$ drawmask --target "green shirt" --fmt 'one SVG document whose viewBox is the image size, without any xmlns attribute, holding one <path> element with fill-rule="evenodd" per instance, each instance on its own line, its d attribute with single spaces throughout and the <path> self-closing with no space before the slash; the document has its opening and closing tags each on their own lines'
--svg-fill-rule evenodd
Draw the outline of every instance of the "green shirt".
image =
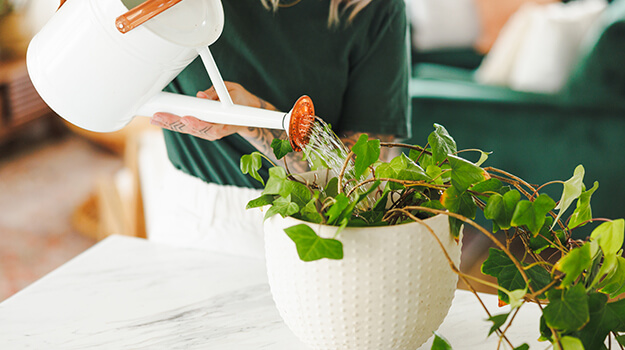
<svg viewBox="0 0 625 350">
<path fill-rule="evenodd" d="M 289 111 L 301 95 L 309 95 L 314 103 L 316 115 L 332 126 L 338 136 L 345 130 L 395 135 L 399 137 L 409 137 L 408 97 L 409 61 L 407 46 L 407 25 L 404 0 L 374 0 L 348 24 L 346 14 L 341 16 L 341 22 L 337 28 L 327 28 L 329 0 L 303 0 L 294 6 L 280 9 L 275 12 L 266 10 L 259 0 L 223 0 L 225 23 L 222 35 L 210 48 L 223 79 L 241 84 L 244 88 L 283 111 Z M 239 168 L 240 156 L 257 150 L 237 133 L 214 142 L 165 130 L 165 139 L 170 160 L 178 169 L 212 183 L 260 188 L 261 184 L 247 175 L 243 175 Z M 212 85 L 203 65 L 198 57 L 167 87 L 169 91 L 194 96 L 199 91 L 208 89 Z M 266 178 L 267 166 L 260 174 Z"/>
</svg>

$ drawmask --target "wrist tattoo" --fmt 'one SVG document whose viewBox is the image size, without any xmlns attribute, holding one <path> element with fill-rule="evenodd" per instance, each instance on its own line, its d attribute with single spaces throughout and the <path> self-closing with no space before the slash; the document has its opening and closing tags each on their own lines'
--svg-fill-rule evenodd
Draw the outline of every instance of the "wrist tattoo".
<svg viewBox="0 0 625 350">
<path fill-rule="evenodd" d="M 259 96 L 258 98 L 261 110 L 262 109 L 267 109 L 267 107 L 268 103 L 261 98 Z"/>
</svg>

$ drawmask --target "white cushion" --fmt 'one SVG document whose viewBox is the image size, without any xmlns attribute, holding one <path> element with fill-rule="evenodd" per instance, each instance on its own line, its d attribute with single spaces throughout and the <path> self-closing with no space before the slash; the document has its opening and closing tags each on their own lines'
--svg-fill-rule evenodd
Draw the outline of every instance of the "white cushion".
<svg viewBox="0 0 625 350">
<path fill-rule="evenodd" d="M 551 93 L 559 91 L 566 82 L 573 67 L 579 56 L 580 45 L 589 29 L 608 4 L 602 0 L 589 0 L 585 1 L 575 1 L 565 5 L 558 3 L 551 4 L 544 6 L 543 10 L 535 12 L 518 54 L 515 66 L 510 77 L 510 87 L 517 90 Z"/>
<path fill-rule="evenodd" d="M 479 34 L 479 25 L 474 0 L 406 0 L 407 10 L 412 27 L 412 40 L 413 48 L 418 51 L 427 51 L 450 48 L 465 48 L 473 46 Z"/>
<path fill-rule="evenodd" d="M 483 84 L 509 86 L 509 79 L 514 66 L 519 49 L 519 42 L 522 41 L 531 21 L 531 17 L 534 12 L 538 10 L 539 5 L 532 3 L 526 3 L 519 8 L 519 10 L 512 15 L 500 32 L 497 39 L 475 73 L 475 77 L 476 81 Z"/>
<path fill-rule="evenodd" d="M 566 82 L 573 67 L 579 56 L 580 45 L 593 24 L 607 5 L 606 0 L 579 0 L 568 3 L 555 3 L 542 5 L 526 4 L 506 24 L 492 49 L 476 72 L 475 78 L 479 83 L 502 85 L 518 90 L 545 93 L 553 93 L 559 91 Z"/>
</svg>

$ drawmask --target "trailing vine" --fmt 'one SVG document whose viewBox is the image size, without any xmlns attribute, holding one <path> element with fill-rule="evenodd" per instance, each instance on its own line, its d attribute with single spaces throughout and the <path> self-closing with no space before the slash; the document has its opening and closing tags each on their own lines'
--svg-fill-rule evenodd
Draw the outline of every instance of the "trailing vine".
<svg viewBox="0 0 625 350">
<path fill-rule="evenodd" d="M 489 334 L 495 333 L 499 338 L 499 347 L 506 345 L 514 349 L 529 349 L 527 344 L 513 345 L 505 335 L 520 309 L 525 303 L 535 303 L 541 309 L 540 328 L 541 339 L 557 350 L 606 349 L 606 342 L 612 347 L 610 336 L 621 350 L 625 347 L 625 299 L 618 300 L 625 294 L 624 219 L 613 220 L 593 217 L 590 202 L 598 183 L 587 189 L 583 182 L 585 171 L 582 165 L 578 165 L 570 179 L 534 185 L 504 170 L 480 166 L 488 159 L 488 153 L 477 150 L 468 150 L 480 153 L 480 160 L 475 163 L 461 157 L 455 142 L 443 126 L 435 124 L 425 146 L 381 142 L 362 136 L 347 155 L 337 176 L 328 179 L 327 183 L 309 182 L 281 167 L 275 166 L 269 169 L 269 177 L 266 182 L 258 173 L 263 155 L 257 152 L 241 157 L 241 170 L 265 184 L 262 196 L 249 202 L 248 208 L 268 206 L 266 217 L 274 215 L 291 216 L 313 223 L 338 226 L 334 239 L 319 238 L 306 224 L 290 228 L 305 231 L 307 239 L 299 241 L 291 236 L 300 251 L 306 251 L 314 245 L 317 251 L 314 259 L 342 259 L 341 229 L 348 226 L 374 226 L 395 225 L 414 221 L 423 224 L 437 241 L 451 268 L 478 299 L 493 325 Z M 482 266 L 482 273 L 497 278 L 497 284 L 461 272 L 424 219 L 435 215 L 448 215 L 451 234 L 458 240 L 462 227 L 470 227 L 492 241 L 496 248 L 490 248 L 488 257 Z M 510 305 L 510 312 L 493 316 L 485 306 L 473 284 L 483 284 L 497 289 L 500 301 Z M 380 147 L 399 148 L 406 151 L 388 162 L 379 160 Z M 280 160 L 289 151 L 288 140 L 274 140 L 273 149 Z M 541 191 L 547 187 L 562 186 L 562 197 L 557 202 Z M 573 239 L 572 231 L 586 225 L 592 226 L 592 233 L 584 239 Z M 476 222 L 478 208 L 492 227 L 486 228 Z M 451 349 L 450 345 L 440 337 L 432 349 Z M 524 249 L 519 253 L 511 249 L 512 242 L 520 242 Z M 300 255 L 301 260 L 309 260 L 306 255 Z"/>
</svg>

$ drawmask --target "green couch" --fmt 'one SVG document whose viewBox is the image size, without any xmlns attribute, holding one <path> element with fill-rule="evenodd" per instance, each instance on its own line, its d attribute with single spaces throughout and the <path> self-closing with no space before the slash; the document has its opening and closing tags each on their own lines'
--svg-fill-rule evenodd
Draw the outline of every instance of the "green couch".
<svg viewBox="0 0 625 350">
<path fill-rule="evenodd" d="M 625 175 L 625 68 L 625 0 L 616 0 L 610 4 L 603 15 L 600 35 L 581 55 L 566 86 L 557 94 L 545 94 L 521 92 L 502 87 L 481 85 L 475 82 L 471 70 L 444 65 L 416 61 L 410 86 L 412 99 L 412 143 L 422 142 L 433 129 L 433 123 L 444 125 L 456 140 L 460 148 L 476 148 L 493 152 L 486 164 L 508 170 L 535 184 L 540 184 L 553 179 L 566 180 L 571 177 L 576 166 L 582 163 L 586 169 L 585 184 L 589 189 L 596 180 L 600 186 L 592 200 L 594 216 L 612 218 L 625 217 L 625 187 L 622 182 Z M 557 201 L 562 186 L 552 185 L 547 188 L 548 193 Z"/>
</svg>

